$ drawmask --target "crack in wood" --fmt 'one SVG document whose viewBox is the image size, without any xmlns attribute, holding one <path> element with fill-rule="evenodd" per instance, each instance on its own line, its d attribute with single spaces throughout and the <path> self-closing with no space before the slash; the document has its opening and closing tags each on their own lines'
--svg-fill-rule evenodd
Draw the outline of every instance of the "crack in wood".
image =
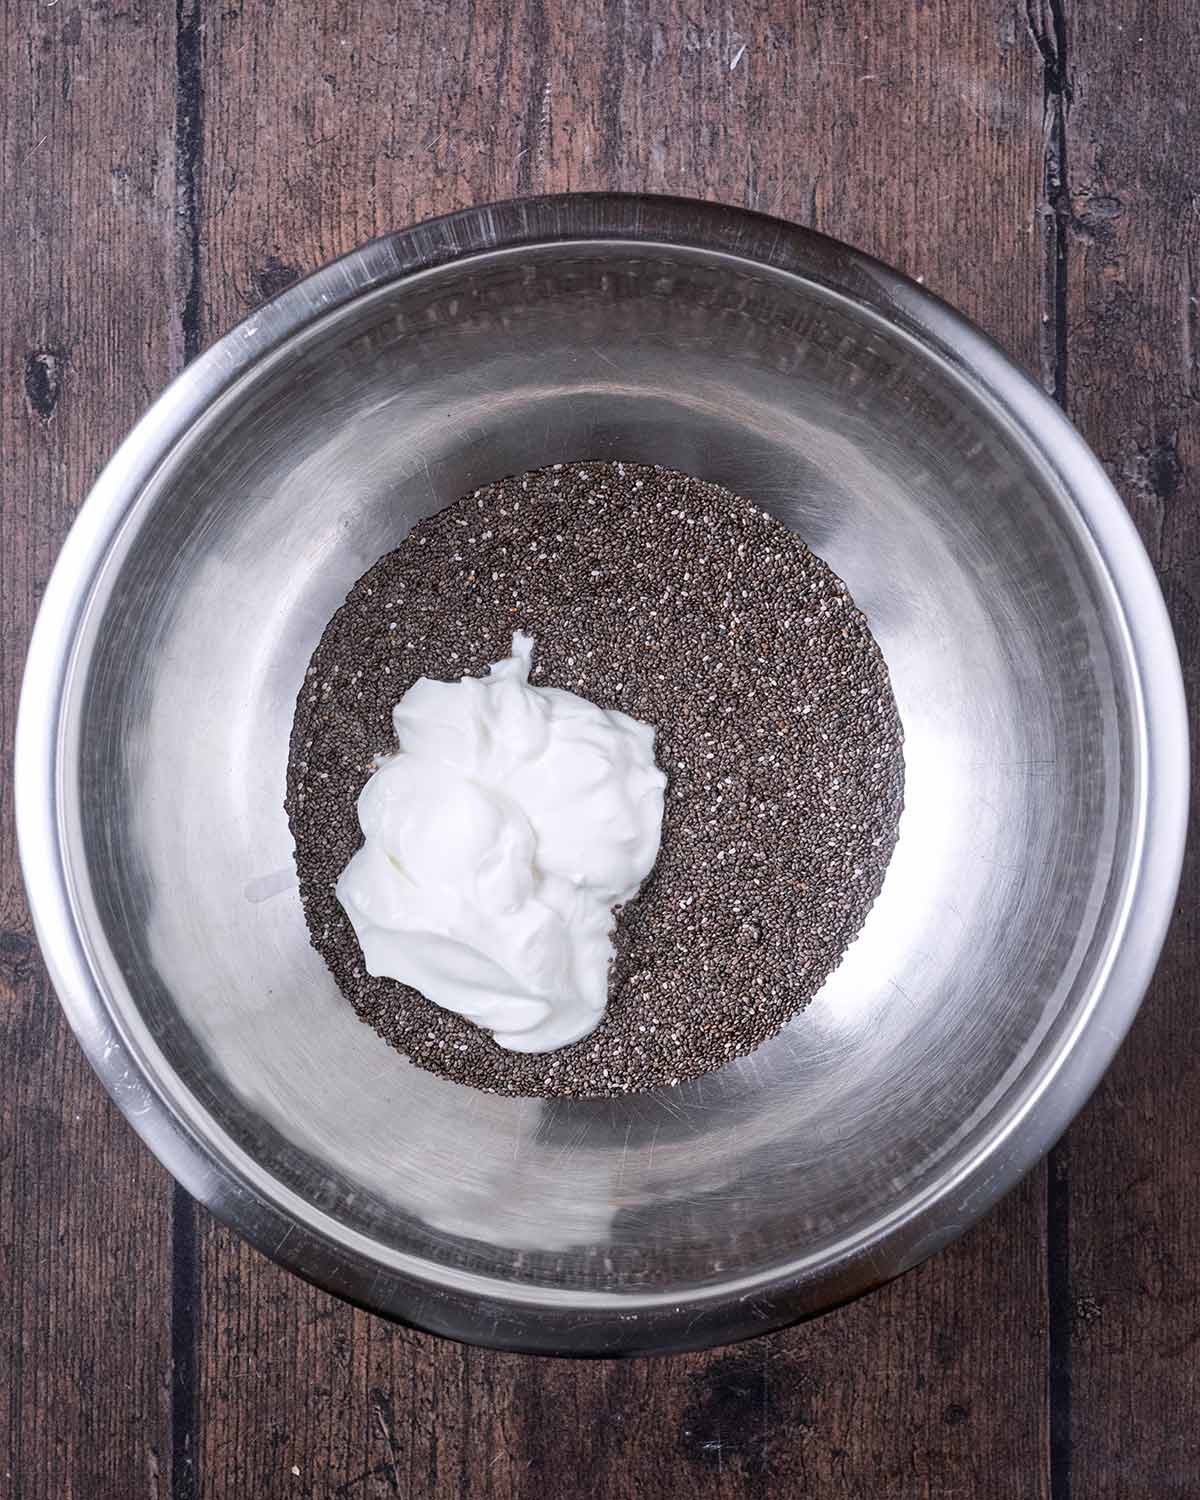
<svg viewBox="0 0 1200 1500">
<path fill-rule="evenodd" d="M 1043 178 L 1040 211 L 1043 227 L 1043 304 L 1040 358 L 1042 386 L 1066 410 L 1068 403 L 1068 315 L 1070 237 L 1073 225 L 1068 156 L 1068 118 L 1072 94 L 1065 0 L 1026 0 L 1026 24 L 1043 63 Z M 1048 1159 L 1046 1198 L 1046 1240 L 1048 1460 L 1050 1500 L 1070 1500 L 1072 1473 L 1071 1361 L 1072 1319 L 1070 1264 L 1070 1192 L 1068 1147 L 1060 1142 Z"/>
<path fill-rule="evenodd" d="M 178 313 L 183 365 L 200 353 L 201 268 L 200 189 L 203 140 L 202 38 L 199 0 L 176 0 L 175 153 L 175 204 L 180 296 Z M 200 1278 L 195 1205 L 185 1187 L 174 1184 L 171 1212 L 171 1285 L 170 1308 L 171 1385 L 170 1410 L 172 1500 L 195 1500 L 200 1488 L 197 1461 L 198 1419 L 198 1314 Z"/>
<path fill-rule="evenodd" d="M 1026 0 L 1027 29 L 1041 56 L 1043 76 L 1043 180 L 1040 213 L 1043 224 L 1043 277 L 1045 305 L 1040 355 L 1043 388 L 1065 408 L 1068 397 L 1068 357 L 1067 316 L 1069 239 L 1072 217 L 1069 185 L 1067 123 L 1071 97 L 1066 15 L 1062 0 Z"/>
</svg>

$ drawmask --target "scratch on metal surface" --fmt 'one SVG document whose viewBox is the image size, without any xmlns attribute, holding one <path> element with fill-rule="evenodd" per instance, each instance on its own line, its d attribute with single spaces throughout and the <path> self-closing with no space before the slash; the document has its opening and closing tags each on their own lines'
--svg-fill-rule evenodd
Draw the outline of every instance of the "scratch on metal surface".
<svg viewBox="0 0 1200 1500">
<path fill-rule="evenodd" d="M 556 1168 L 560 1166 L 581 1147 L 588 1134 L 589 1126 L 585 1121 L 576 1131 L 574 1135 L 564 1143 L 552 1165 Z"/>
<path fill-rule="evenodd" d="M 615 361 L 596 346 L 592 346 L 591 351 L 595 357 L 611 367 L 619 373 L 623 373 L 620 366 Z"/>
<path fill-rule="evenodd" d="M 513 1142 L 513 1150 L 512 1155 L 514 1162 L 518 1159 L 522 1146 L 525 1128 L 525 1112 L 523 1110 L 517 1114 Z"/>
<path fill-rule="evenodd" d="M 616 1180 L 616 1189 L 618 1193 L 623 1192 L 625 1171 L 629 1153 L 629 1144 L 633 1126 L 633 1120 L 627 1120 L 624 1141 L 622 1147 L 622 1152 Z"/>
</svg>

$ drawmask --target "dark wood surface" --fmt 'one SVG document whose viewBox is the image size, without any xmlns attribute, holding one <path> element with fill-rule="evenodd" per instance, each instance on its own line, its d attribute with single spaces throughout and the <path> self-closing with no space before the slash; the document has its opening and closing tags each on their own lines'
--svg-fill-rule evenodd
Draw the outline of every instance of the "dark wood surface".
<svg viewBox="0 0 1200 1500">
<path fill-rule="evenodd" d="M 93 475 L 136 415 L 184 361 L 267 295 L 368 236 L 473 201 L 549 189 L 624 188 L 683 192 L 774 211 L 845 238 L 919 276 L 988 329 L 1067 406 L 1125 496 L 1161 576 L 1193 690 L 1200 667 L 1200 337 L 1200 132 L 1189 91 L 1200 44 L 1200 12 L 1186 0 L 815 0 L 673 3 L 669 0 L 242 0 L 32 1 L 0 7 L 5 86 L 0 207 L 0 732 L 0 1495 L 32 1500 L 225 1497 L 954 1496 L 1103 1500 L 1200 1495 L 1200 1024 L 1194 843 L 1165 960 L 1131 1037 L 1098 1094 L 1049 1161 L 962 1242 L 887 1289 L 811 1325 L 713 1354 L 621 1363 L 537 1360 L 452 1346 L 356 1312 L 274 1268 L 178 1192 L 106 1100 L 65 1027 L 33 943 L 15 855 L 10 804 L 13 724 L 25 639 L 56 549 Z"/>
</svg>

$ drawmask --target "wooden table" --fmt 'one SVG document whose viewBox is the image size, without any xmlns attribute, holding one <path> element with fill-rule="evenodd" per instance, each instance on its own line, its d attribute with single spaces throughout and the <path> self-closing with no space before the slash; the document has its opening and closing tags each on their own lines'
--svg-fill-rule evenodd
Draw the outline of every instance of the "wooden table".
<svg viewBox="0 0 1200 1500">
<path fill-rule="evenodd" d="M 0 1119 L 0 1496 L 89 1500 L 141 1497 L 529 1497 L 946 1496 L 1094 1500 L 1200 1496 L 1200 1064 L 1195 841 L 1167 951 L 1142 1013 L 1109 1078 L 1049 1162 L 957 1246 L 878 1294 L 813 1324 L 712 1354 L 621 1363 L 538 1360 L 457 1347 L 359 1314 L 268 1264 L 177 1191 L 101 1091 L 65 1026 L 31 937 L 11 829 L 10 747 L 27 631 L 60 540 L 99 466 L 137 415 L 185 361 L 261 300 L 309 269 L 385 230 L 475 201 L 546 190 L 613 188 L 682 192 L 772 211 L 847 239 L 921 278 L 996 336 L 1070 411 L 1125 496 L 1162 580 L 1193 691 L 1200 668 L 1200 309 L 1200 120 L 1191 98 L 1200 10 L 1184 0 L 479 0 L 112 0 L 15 0 L 0 13 L 5 59 L 0 256 L 0 325 L 3 329 L 0 710 L 5 762 L 0 777 Z"/>
</svg>

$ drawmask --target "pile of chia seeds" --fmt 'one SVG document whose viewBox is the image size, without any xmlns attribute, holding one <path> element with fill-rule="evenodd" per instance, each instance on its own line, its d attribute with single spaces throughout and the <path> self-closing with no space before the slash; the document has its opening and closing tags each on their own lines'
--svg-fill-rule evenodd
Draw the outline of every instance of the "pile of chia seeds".
<svg viewBox="0 0 1200 1500">
<path fill-rule="evenodd" d="M 312 940 L 357 1013 L 416 1065 L 483 1090 L 526 1096 L 606 1096 L 652 1089 L 711 1071 L 774 1036 L 816 992 L 862 924 L 879 890 L 896 838 L 903 793 L 902 732 L 882 655 L 841 580 L 793 533 L 744 498 L 680 473 L 628 464 L 580 463 L 534 471 L 480 489 L 425 521 L 360 579 L 326 629 L 309 667 L 294 719 L 287 776 L 287 808 L 296 844 L 301 896 Z M 334 883 L 361 842 L 355 802 L 377 755 L 393 751 L 392 706 L 420 676 L 455 681 L 508 655 L 517 628 L 535 638 L 533 682 L 566 688 L 656 726 L 656 761 L 669 776 L 660 853 L 640 896 L 619 913 L 607 1016 L 590 1037 L 550 1054 L 504 1052 L 484 1031 L 399 983 L 367 975 L 353 928 L 335 898 Z"/>
</svg>

